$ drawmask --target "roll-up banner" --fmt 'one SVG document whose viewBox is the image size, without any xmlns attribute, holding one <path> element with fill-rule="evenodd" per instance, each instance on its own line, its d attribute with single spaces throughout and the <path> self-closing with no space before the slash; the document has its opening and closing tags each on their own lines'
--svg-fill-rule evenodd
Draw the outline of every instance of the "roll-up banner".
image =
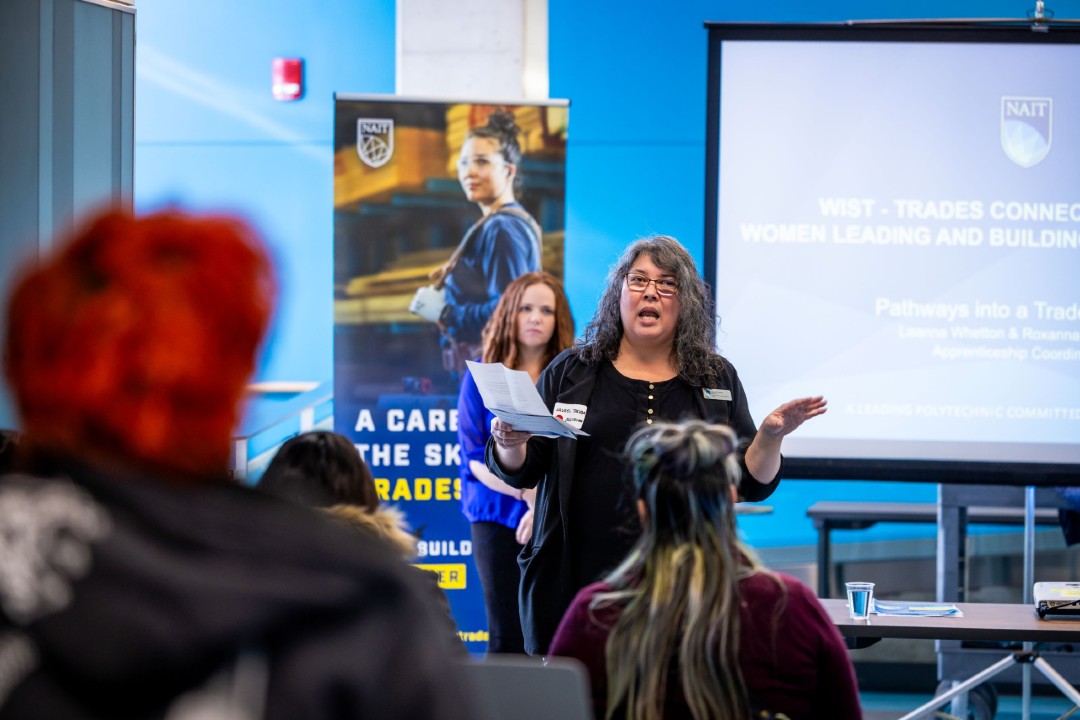
<svg viewBox="0 0 1080 720">
<path fill-rule="evenodd" d="M 542 268 L 562 279 L 568 103 L 472 102 L 337 94 L 335 98 L 334 173 L 334 429 L 352 439 L 371 469 L 382 501 L 402 509 L 419 542 L 417 564 L 438 573 L 465 645 L 472 653 L 486 650 L 488 633 L 482 589 L 474 563 L 469 521 L 462 515 L 457 406 L 461 374 L 456 356 L 476 351 L 484 311 L 469 310 L 469 321 L 448 332 L 442 305 L 455 300 L 439 280 L 469 231 L 481 219 L 482 181 L 465 177 L 477 153 L 461 158 L 470 131 L 488 125 L 493 112 L 517 125 L 522 155 L 516 169 L 515 201 L 539 224 Z M 474 258 L 469 268 L 482 273 L 490 258 Z M 479 278 L 479 286 L 491 290 L 497 283 L 490 278 Z M 462 265 L 466 246 L 455 254 Z"/>
</svg>

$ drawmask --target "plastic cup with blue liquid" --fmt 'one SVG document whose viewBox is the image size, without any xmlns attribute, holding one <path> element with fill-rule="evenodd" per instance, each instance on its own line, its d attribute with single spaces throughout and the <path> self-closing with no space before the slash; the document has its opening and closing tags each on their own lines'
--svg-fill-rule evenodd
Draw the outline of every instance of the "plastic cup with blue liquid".
<svg viewBox="0 0 1080 720">
<path fill-rule="evenodd" d="M 873 606 L 873 598 L 874 582 L 846 582 L 846 589 L 850 618 L 854 620 L 868 620 Z"/>
</svg>

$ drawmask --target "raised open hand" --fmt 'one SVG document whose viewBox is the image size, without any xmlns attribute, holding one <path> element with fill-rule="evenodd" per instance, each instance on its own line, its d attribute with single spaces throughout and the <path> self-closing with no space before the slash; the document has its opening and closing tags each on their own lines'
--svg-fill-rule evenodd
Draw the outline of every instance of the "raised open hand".
<svg viewBox="0 0 1080 720">
<path fill-rule="evenodd" d="M 783 404 L 770 413 L 762 422 L 761 431 L 773 437 L 782 437 L 788 435 L 808 420 L 826 412 L 827 408 L 827 402 L 822 395 L 793 400 Z"/>
</svg>

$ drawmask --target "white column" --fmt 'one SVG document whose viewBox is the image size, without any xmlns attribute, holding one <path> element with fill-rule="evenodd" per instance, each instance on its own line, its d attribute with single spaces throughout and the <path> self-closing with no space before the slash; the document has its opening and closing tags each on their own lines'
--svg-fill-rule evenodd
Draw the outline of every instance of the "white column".
<svg viewBox="0 0 1080 720">
<path fill-rule="evenodd" d="M 404 96 L 480 100 L 546 99 L 548 95 L 547 48 L 547 0 L 397 0 L 397 93 Z"/>
</svg>

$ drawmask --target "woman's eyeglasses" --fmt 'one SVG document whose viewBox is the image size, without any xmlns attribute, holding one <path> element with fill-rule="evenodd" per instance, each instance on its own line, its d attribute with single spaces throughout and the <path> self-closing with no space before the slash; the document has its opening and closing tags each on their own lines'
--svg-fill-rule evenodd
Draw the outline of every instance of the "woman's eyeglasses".
<svg viewBox="0 0 1080 720">
<path fill-rule="evenodd" d="M 628 289 L 634 292 L 642 293 L 646 291 L 651 283 L 655 285 L 657 294 L 663 297 L 669 297 L 675 295 L 678 290 L 678 286 L 676 282 L 670 279 L 652 279 L 644 275 L 636 273 L 629 273 L 625 276 Z"/>
</svg>

